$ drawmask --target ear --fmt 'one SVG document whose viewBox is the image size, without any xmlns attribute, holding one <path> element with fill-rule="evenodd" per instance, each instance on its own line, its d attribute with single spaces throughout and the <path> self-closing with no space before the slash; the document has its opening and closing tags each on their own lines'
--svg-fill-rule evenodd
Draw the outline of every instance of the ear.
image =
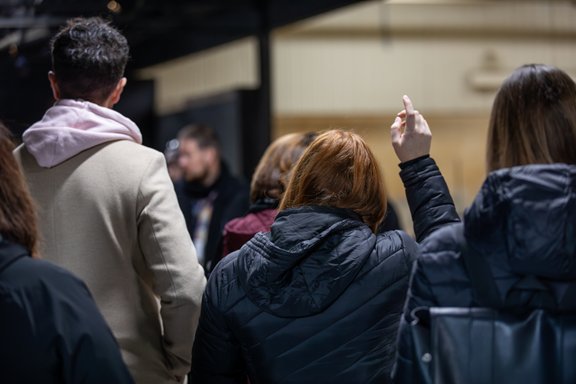
<svg viewBox="0 0 576 384">
<path fill-rule="evenodd" d="M 56 76 L 54 72 L 50 71 L 49 71 L 48 75 L 52 90 L 53 90 L 53 94 L 55 99 L 58 100 L 60 99 L 60 93 L 58 85 L 56 80 Z"/>
<path fill-rule="evenodd" d="M 108 98 L 108 99 L 105 104 L 106 107 L 111 108 L 118 102 L 125 86 L 127 84 L 127 80 L 124 76 L 118 83 L 114 90 L 113 91 Z"/>
</svg>

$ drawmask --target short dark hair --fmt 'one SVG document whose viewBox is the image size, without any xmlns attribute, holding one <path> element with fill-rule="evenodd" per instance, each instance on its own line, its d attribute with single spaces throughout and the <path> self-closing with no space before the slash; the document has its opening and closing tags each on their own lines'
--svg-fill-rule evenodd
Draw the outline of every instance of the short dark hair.
<svg viewBox="0 0 576 384">
<path fill-rule="evenodd" d="M 186 126 L 179 131 L 178 136 L 178 141 L 187 140 L 195 140 L 200 148 L 203 149 L 210 147 L 215 148 L 218 154 L 220 154 L 220 141 L 218 135 L 214 129 L 207 125 L 201 124 L 192 124 Z"/>
<path fill-rule="evenodd" d="M 497 94 L 493 105 L 489 128 L 487 151 L 487 167 L 489 172 L 503 168 L 531 164 L 546 164 L 557 163 L 576 164 L 576 83 L 563 71 L 553 66 L 530 64 L 518 68 L 504 81 Z"/>
<path fill-rule="evenodd" d="M 112 92 L 124 74 L 125 67 L 129 56 L 129 47 L 125 37 L 107 21 L 99 17 L 91 18 L 76 18 L 68 20 L 66 24 L 51 41 L 52 64 L 61 97 L 73 99 L 80 98 L 97 103 L 105 100 Z"/>
</svg>

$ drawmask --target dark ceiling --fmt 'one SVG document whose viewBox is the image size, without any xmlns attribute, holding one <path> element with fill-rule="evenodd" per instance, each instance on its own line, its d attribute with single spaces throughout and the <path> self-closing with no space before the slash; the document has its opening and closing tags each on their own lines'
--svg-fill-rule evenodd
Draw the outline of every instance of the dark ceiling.
<svg viewBox="0 0 576 384">
<path fill-rule="evenodd" d="M 359 2 L 359 0 L 132 0 L 0 0 L 0 118 L 17 136 L 31 124 L 40 119 L 44 113 L 54 102 L 47 79 L 51 64 L 48 42 L 68 18 L 77 17 L 103 16 L 111 19 L 127 38 L 132 52 L 125 73 L 129 79 L 134 70 L 162 62 L 252 35 L 260 36 L 264 54 L 260 67 L 264 68 L 262 82 L 270 78 L 266 58 L 269 53 L 266 42 L 268 33 L 272 29 L 341 7 Z M 269 87 L 261 87 L 260 105 L 264 107 L 262 127 L 268 125 L 269 117 L 269 91 Z"/>
<path fill-rule="evenodd" d="M 48 59 L 47 42 L 68 17 L 101 15 L 111 18 L 116 26 L 122 29 L 130 44 L 132 60 L 129 66 L 133 69 L 151 65 L 271 29 L 357 2 L 358 0 L 154 0 L 85 0 L 81 1 L 63 0 L 0 0 L 0 64 L 10 63 L 20 67 Z M 24 57 L 17 61 L 20 52 Z"/>
</svg>

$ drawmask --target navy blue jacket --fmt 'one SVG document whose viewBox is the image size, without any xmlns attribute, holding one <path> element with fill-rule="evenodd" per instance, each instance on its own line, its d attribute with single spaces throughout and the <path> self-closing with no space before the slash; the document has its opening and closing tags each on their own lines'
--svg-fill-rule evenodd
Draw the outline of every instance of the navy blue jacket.
<svg viewBox="0 0 576 384">
<path fill-rule="evenodd" d="M 202 310 L 193 350 L 191 377 L 194 383 L 246 383 L 247 374 L 252 384 L 267 383 L 387 383 L 395 354 L 395 341 L 412 264 L 418 253 L 418 244 L 403 231 L 391 231 L 375 236 L 357 213 L 342 209 L 322 207 L 300 207 L 279 212 L 269 234 L 259 233 L 240 250 L 223 259 L 210 277 L 203 299 Z M 413 213 L 418 239 L 423 239 L 441 226 L 459 221 L 444 180 L 432 159 L 425 159 L 401 171 Z M 430 211 L 428 215 L 421 214 L 424 209 Z"/>
<path fill-rule="evenodd" d="M 415 264 L 399 336 L 398 358 L 394 376 L 394 383 L 412 383 L 412 341 L 409 330 L 410 314 L 413 309 L 420 306 L 433 307 L 472 307 L 479 306 L 461 257 L 457 226 L 464 225 L 464 234 L 469 245 L 478 250 L 488 261 L 503 303 L 512 286 L 527 274 L 547 279 L 558 300 L 562 300 L 570 280 L 576 280 L 576 166 L 562 164 L 548 165 L 531 165 L 499 170 L 489 175 L 471 206 L 466 210 L 464 223 L 446 227 L 436 232 L 422 244 L 422 255 Z M 520 299 L 527 302 L 531 297 L 527 294 Z"/>
<path fill-rule="evenodd" d="M 115 339 L 98 310 L 84 283 L 70 273 L 50 263 L 30 258 L 29 251 L 22 246 L 3 240 L 0 235 L 0 383 L 27 383 L 57 384 L 64 383 L 103 384 L 130 384 L 134 382 L 123 361 Z"/>
</svg>

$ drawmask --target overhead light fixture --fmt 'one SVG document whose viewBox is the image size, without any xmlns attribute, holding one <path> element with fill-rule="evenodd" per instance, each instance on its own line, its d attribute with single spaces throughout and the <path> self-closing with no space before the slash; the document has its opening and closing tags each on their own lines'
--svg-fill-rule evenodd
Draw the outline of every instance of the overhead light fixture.
<svg viewBox="0 0 576 384">
<path fill-rule="evenodd" d="M 112 0 L 107 4 L 107 8 L 111 11 L 115 13 L 119 13 L 120 12 L 122 8 L 120 4 L 116 1 Z"/>
</svg>

